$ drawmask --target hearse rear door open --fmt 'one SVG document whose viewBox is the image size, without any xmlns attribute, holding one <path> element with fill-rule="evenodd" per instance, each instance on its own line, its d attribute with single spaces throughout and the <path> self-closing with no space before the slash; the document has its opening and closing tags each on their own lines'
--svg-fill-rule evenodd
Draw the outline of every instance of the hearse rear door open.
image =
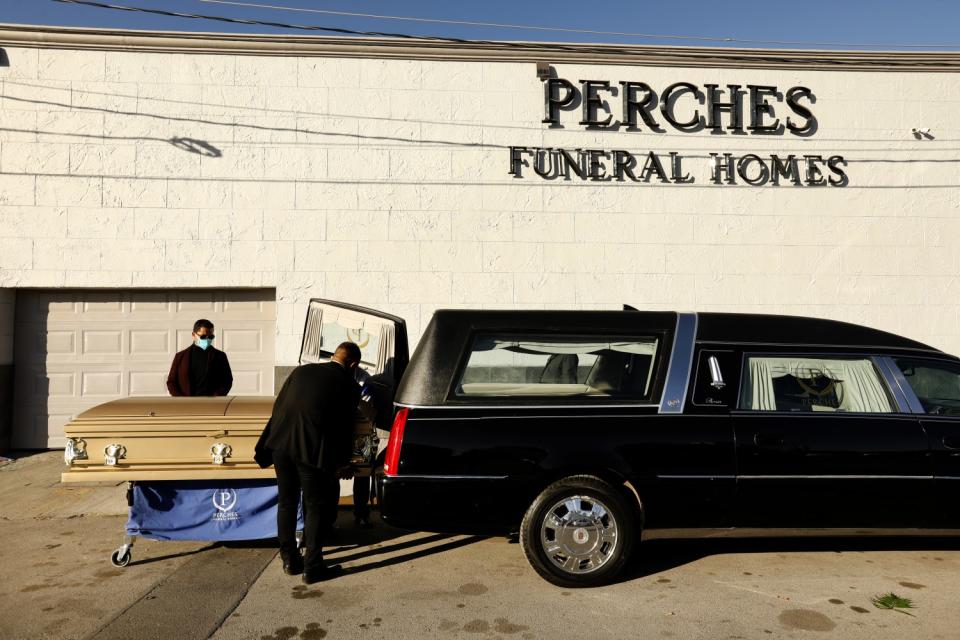
<svg viewBox="0 0 960 640">
<path fill-rule="evenodd" d="M 346 341 L 354 342 L 360 347 L 362 360 L 360 366 L 362 378 L 384 373 L 392 376 L 394 389 L 401 378 L 409 360 L 409 351 L 406 324 L 402 318 L 376 310 L 340 302 L 313 298 L 309 303 L 301 348 L 300 364 L 327 362 L 339 343 Z"/>
</svg>

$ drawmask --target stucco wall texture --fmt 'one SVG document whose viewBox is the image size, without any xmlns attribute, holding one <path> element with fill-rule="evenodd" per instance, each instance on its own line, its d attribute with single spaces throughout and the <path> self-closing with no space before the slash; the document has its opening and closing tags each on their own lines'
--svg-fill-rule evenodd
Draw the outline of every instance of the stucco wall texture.
<svg viewBox="0 0 960 640">
<path fill-rule="evenodd" d="M 562 129 L 544 125 L 543 88 L 533 63 L 361 59 L 6 48 L 9 63 L 0 76 L 0 287 L 276 287 L 279 365 L 296 362 L 307 299 L 322 296 L 380 308 L 407 318 L 415 342 L 435 307 L 614 308 L 625 302 L 641 308 L 802 314 L 852 321 L 900 333 L 960 354 L 960 178 L 959 75 L 949 73 L 707 69 L 555 64 L 560 78 L 642 81 L 659 90 L 675 82 L 810 87 L 819 129 L 810 137 L 587 129 L 577 124 L 579 112 L 564 113 Z M 520 179 L 508 175 L 510 145 L 682 153 L 694 185 L 544 180 L 527 170 Z M 847 187 L 714 185 L 709 182 L 709 152 L 844 155 Z"/>
</svg>

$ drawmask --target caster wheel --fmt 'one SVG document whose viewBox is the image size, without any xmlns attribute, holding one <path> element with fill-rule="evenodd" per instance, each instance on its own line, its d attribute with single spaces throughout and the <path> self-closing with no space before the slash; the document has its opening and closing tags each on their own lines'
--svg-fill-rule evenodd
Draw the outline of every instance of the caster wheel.
<svg viewBox="0 0 960 640">
<path fill-rule="evenodd" d="M 121 556 L 121 551 L 117 550 L 112 553 L 110 559 L 113 566 L 119 567 L 123 567 L 127 566 L 130 562 L 131 558 L 131 554 L 128 549 Z"/>
</svg>

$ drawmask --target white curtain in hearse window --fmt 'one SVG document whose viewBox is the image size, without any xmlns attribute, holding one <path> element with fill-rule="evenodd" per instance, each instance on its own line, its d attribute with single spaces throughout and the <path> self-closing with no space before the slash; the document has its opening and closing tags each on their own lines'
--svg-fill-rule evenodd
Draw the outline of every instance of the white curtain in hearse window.
<svg viewBox="0 0 960 640">
<path fill-rule="evenodd" d="M 764 411 L 795 411 L 892 412 L 891 403 L 873 364 L 869 359 L 836 359 L 785 357 L 749 357 L 746 377 L 740 404 L 741 409 Z"/>
</svg>

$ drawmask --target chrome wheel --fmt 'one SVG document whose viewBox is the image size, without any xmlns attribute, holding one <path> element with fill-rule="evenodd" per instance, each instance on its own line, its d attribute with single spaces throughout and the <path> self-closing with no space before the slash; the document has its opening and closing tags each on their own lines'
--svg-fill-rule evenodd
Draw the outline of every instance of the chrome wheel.
<svg viewBox="0 0 960 640">
<path fill-rule="evenodd" d="M 618 542 L 618 528 L 616 520 L 607 505 L 592 496 L 576 495 L 565 497 L 557 502 L 545 513 L 541 527 L 540 540 L 545 554 L 555 566 L 570 574 L 585 574 L 595 571 L 606 564 L 616 554 Z"/>
</svg>

